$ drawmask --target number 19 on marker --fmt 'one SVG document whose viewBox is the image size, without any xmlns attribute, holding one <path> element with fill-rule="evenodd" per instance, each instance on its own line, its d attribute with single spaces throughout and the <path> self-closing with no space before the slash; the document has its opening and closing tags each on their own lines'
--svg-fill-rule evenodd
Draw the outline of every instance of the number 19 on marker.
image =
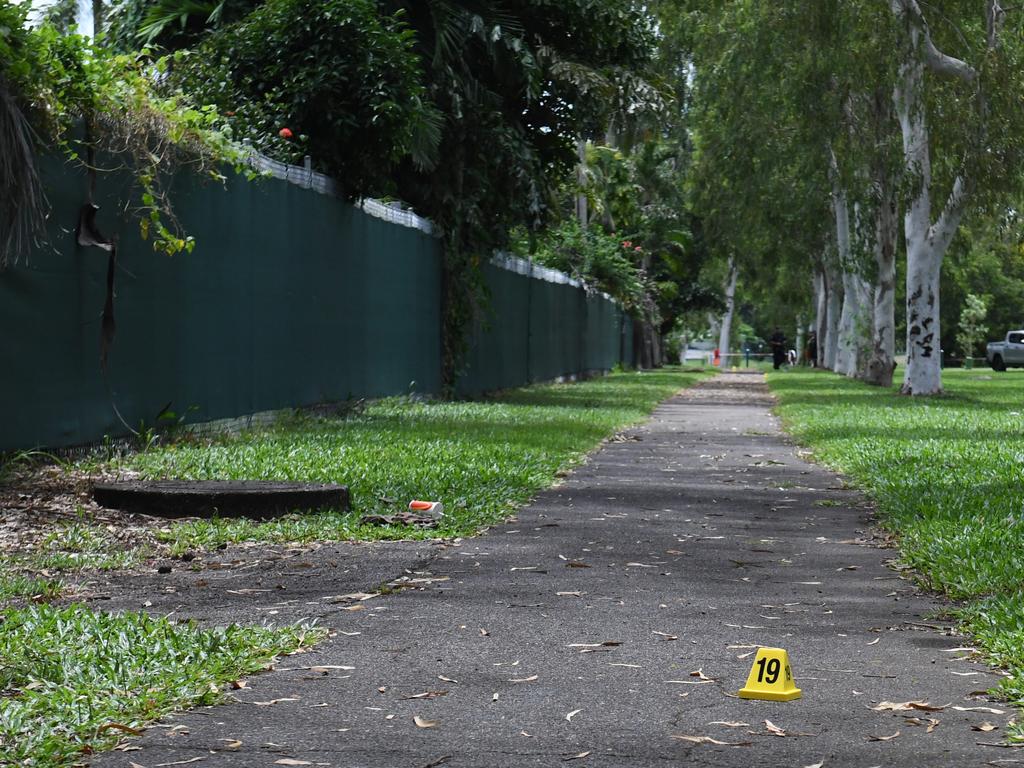
<svg viewBox="0 0 1024 768">
<path fill-rule="evenodd" d="M 739 698 L 778 701 L 788 701 L 799 698 L 802 694 L 801 690 L 795 687 L 794 680 L 787 652 L 783 649 L 761 647 L 758 651 L 748 677 L 746 685 L 738 692 Z"/>
</svg>

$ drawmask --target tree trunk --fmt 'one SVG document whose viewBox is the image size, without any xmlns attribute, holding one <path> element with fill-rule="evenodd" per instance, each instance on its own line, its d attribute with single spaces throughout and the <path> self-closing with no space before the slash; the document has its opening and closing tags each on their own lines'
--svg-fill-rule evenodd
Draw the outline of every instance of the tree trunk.
<svg viewBox="0 0 1024 768">
<path fill-rule="evenodd" d="M 577 180 L 580 188 L 576 197 L 576 210 L 577 218 L 581 227 L 585 229 L 588 225 L 589 219 L 588 200 L 583 188 L 586 182 L 586 142 L 580 138 L 577 142 L 578 157 Z"/>
<path fill-rule="evenodd" d="M 973 81 L 978 74 L 962 61 L 944 55 L 935 48 L 916 0 L 891 0 L 891 7 L 898 20 L 904 24 L 907 36 L 893 100 L 901 128 L 905 168 L 915 183 L 908 208 L 904 215 L 904 228 L 907 250 L 907 364 L 901 392 L 911 395 L 932 395 L 942 393 L 939 300 L 939 281 L 943 257 L 958 226 L 966 203 L 966 184 L 963 175 L 957 177 L 939 219 L 931 224 L 931 163 L 925 101 L 924 72 L 926 64 L 939 73 Z"/>
<path fill-rule="evenodd" d="M 833 259 L 827 257 L 824 272 L 827 296 L 824 333 L 823 342 L 819 340 L 819 345 L 824 351 L 821 359 L 822 367 L 835 371 L 838 352 L 839 330 L 842 302 L 842 288 L 841 275 L 837 265 L 833 263 Z"/>
<path fill-rule="evenodd" d="M 795 339 L 795 345 L 794 349 L 797 354 L 797 362 L 801 361 L 804 347 L 805 331 L 805 323 L 804 316 L 801 314 L 797 316 Z"/>
<path fill-rule="evenodd" d="M 815 311 L 815 323 L 814 328 L 816 336 L 816 350 L 815 359 L 809 362 L 816 367 L 822 367 L 823 363 L 825 341 L 827 334 L 827 309 L 828 295 L 827 284 L 823 265 L 819 262 L 814 275 Z"/>
<path fill-rule="evenodd" d="M 662 367 L 664 363 L 662 338 L 658 327 L 653 324 L 649 324 L 652 353 L 652 367 Z"/>
<path fill-rule="evenodd" d="M 843 299 L 838 334 L 837 355 L 834 369 L 836 373 L 851 377 L 858 375 L 859 342 L 861 321 L 863 310 L 863 279 L 845 269 L 842 274 Z"/>
<path fill-rule="evenodd" d="M 874 246 L 877 274 L 873 300 L 873 331 L 870 351 L 864 378 L 868 383 L 884 387 L 892 386 L 895 350 L 894 343 L 895 258 L 898 241 L 898 221 L 895 192 L 888 179 L 882 178 L 879 204 L 875 213 L 876 233 Z"/>
<path fill-rule="evenodd" d="M 849 209 L 846 191 L 840 182 L 838 164 L 834 154 L 830 152 L 832 192 L 832 202 L 839 267 L 842 271 L 843 301 L 839 320 L 835 359 L 832 367 L 835 372 L 848 376 L 854 376 L 857 372 L 857 319 L 861 312 L 860 291 L 856 281 L 857 277 L 852 271 L 853 263 Z"/>
<path fill-rule="evenodd" d="M 105 20 L 105 13 L 103 0 L 92 0 L 91 7 L 92 7 L 93 39 L 94 41 L 98 40 L 103 32 Z"/>
<path fill-rule="evenodd" d="M 722 315 L 719 336 L 719 342 L 718 347 L 723 359 L 723 368 L 727 362 L 727 356 L 730 350 L 731 328 L 735 307 L 735 293 L 738 276 L 738 270 L 734 258 L 729 258 L 729 271 L 725 287 L 725 304 L 726 308 Z"/>
</svg>

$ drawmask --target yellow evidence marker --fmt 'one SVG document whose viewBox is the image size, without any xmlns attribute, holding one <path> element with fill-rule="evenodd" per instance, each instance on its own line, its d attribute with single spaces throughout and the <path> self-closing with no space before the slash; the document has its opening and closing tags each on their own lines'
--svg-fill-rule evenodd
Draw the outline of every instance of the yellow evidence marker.
<svg viewBox="0 0 1024 768">
<path fill-rule="evenodd" d="M 754 662 L 745 686 L 738 692 L 739 698 L 778 701 L 790 701 L 801 697 L 802 691 L 795 686 L 787 652 L 783 649 L 762 647 L 758 649 Z"/>
</svg>

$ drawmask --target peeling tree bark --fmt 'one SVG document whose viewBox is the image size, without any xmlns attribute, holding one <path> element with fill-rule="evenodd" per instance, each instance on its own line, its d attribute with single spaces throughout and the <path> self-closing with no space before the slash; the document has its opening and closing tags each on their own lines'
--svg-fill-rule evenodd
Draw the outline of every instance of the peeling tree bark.
<svg viewBox="0 0 1024 768">
<path fill-rule="evenodd" d="M 738 269 L 734 258 L 730 257 L 728 276 L 724 288 L 725 310 L 722 315 L 719 336 L 719 343 L 718 348 L 724 359 L 723 368 L 727 361 L 727 356 L 730 351 L 731 328 L 735 309 L 735 294 L 738 276 Z"/>
<path fill-rule="evenodd" d="M 816 351 L 815 360 L 809 362 L 821 368 L 824 355 L 824 346 L 827 333 L 826 325 L 828 297 L 824 267 L 819 263 L 814 274 L 815 316 Z"/>
<path fill-rule="evenodd" d="M 967 195 L 967 183 L 962 174 L 957 177 L 938 221 L 931 222 L 931 161 L 926 113 L 924 83 L 925 67 L 938 74 L 973 81 L 977 79 L 977 72 L 965 62 L 941 53 L 932 42 L 927 24 L 916 0 L 890 0 L 891 10 L 905 27 L 906 46 L 893 98 L 902 133 L 905 169 L 916 182 L 904 219 L 904 228 L 907 247 L 907 365 L 901 391 L 910 395 L 934 395 L 942 392 L 939 305 L 939 283 L 942 261 L 963 214 Z M 995 25 L 1001 15 L 990 12 L 995 0 L 990 0 L 989 39 L 992 48 L 998 40 L 998 29 Z"/>
<path fill-rule="evenodd" d="M 874 249 L 877 273 L 873 299 L 873 326 L 871 344 L 865 372 L 865 380 L 871 384 L 888 387 L 892 384 L 895 352 L 895 263 L 898 240 L 898 219 L 895 192 L 887 180 L 883 180 L 880 192 L 880 200 L 875 212 L 875 238 Z"/>
<path fill-rule="evenodd" d="M 853 261 L 848 197 L 846 191 L 840 182 L 838 165 L 835 155 L 830 151 L 832 191 L 832 202 L 838 259 L 843 289 L 843 296 L 838 326 L 835 361 L 831 367 L 835 372 L 848 376 L 856 376 L 858 369 L 858 350 L 860 345 L 858 340 L 859 322 L 863 307 L 863 290 L 858 277 L 853 271 Z"/>
<path fill-rule="evenodd" d="M 865 349 L 865 340 L 870 331 L 868 327 L 873 294 L 871 285 L 861 276 L 845 269 L 842 274 L 843 288 L 843 297 L 839 331 L 837 358 L 834 370 L 838 373 L 850 377 L 858 377 L 862 376 L 866 360 Z"/>
</svg>

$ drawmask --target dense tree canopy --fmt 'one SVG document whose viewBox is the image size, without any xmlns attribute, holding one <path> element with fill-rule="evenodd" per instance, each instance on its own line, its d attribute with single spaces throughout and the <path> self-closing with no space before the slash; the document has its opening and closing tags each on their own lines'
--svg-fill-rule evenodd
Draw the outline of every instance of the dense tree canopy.
<svg viewBox="0 0 1024 768">
<path fill-rule="evenodd" d="M 903 389 L 916 395 L 938 391 L 938 350 L 952 347 L 957 317 L 967 294 L 988 297 L 993 328 L 1009 324 L 1018 301 L 1020 165 L 1024 148 L 1024 14 L 995 0 L 958 0 L 939 12 L 914 0 L 858 5 L 831 0 L 742 3 L 714 0 L 118 0 L 103 4 L 96 45 L 84 56 L 85 42 L 60 32 L 69 22 L 63 5 L 39 31 L 1 23 L 0 50 L 18 65 L 0 63 L 0 111 L 7 158 L 26 153 L 26 120 L 101 113 L 124 116 L 160 101 L 137 96 L 146 88 L 165 100 L 163 114 L 191 115 L 198 148 L 230 136 L 281 160 L 296 162 L 307 155 L 351 196 L 395 196 L 437 224 L 445 246 L 445 338 L 449 381 L 457 369 L 464 331 L 482 309 L 478 265 L 495 249 L 514 245 L 522 254 L 564 269 L 623 300 L 640 322 L 645 363 L 658 363 L 662 339 L 706 310 L 728 349 L 733 306 L 764 336 L 774 325 L 819 331 L 822 362 L 843 373 L 887 385 L 898 346 L 911 356 Z M 42 90 L 26 85 L 48 80 L 76 98 L 58 99 L 62 109 L 37 108 Z M 20 189 L 41 200 L 31 175 L 16 176 L 7 165 L 0 176 L 4 190 Z M 117 78 L 104 60 L 135 71 L 130 89 L 110 87 Z M 21 209 L 20 238 L 41 207 Z M 146 205 L 161 207 L 149 172 Z M 152 148 L 152 137 L 136 142 L 140 159 Z M 165 227 L 162 242 L 187 244 Z"/>
</svg>

